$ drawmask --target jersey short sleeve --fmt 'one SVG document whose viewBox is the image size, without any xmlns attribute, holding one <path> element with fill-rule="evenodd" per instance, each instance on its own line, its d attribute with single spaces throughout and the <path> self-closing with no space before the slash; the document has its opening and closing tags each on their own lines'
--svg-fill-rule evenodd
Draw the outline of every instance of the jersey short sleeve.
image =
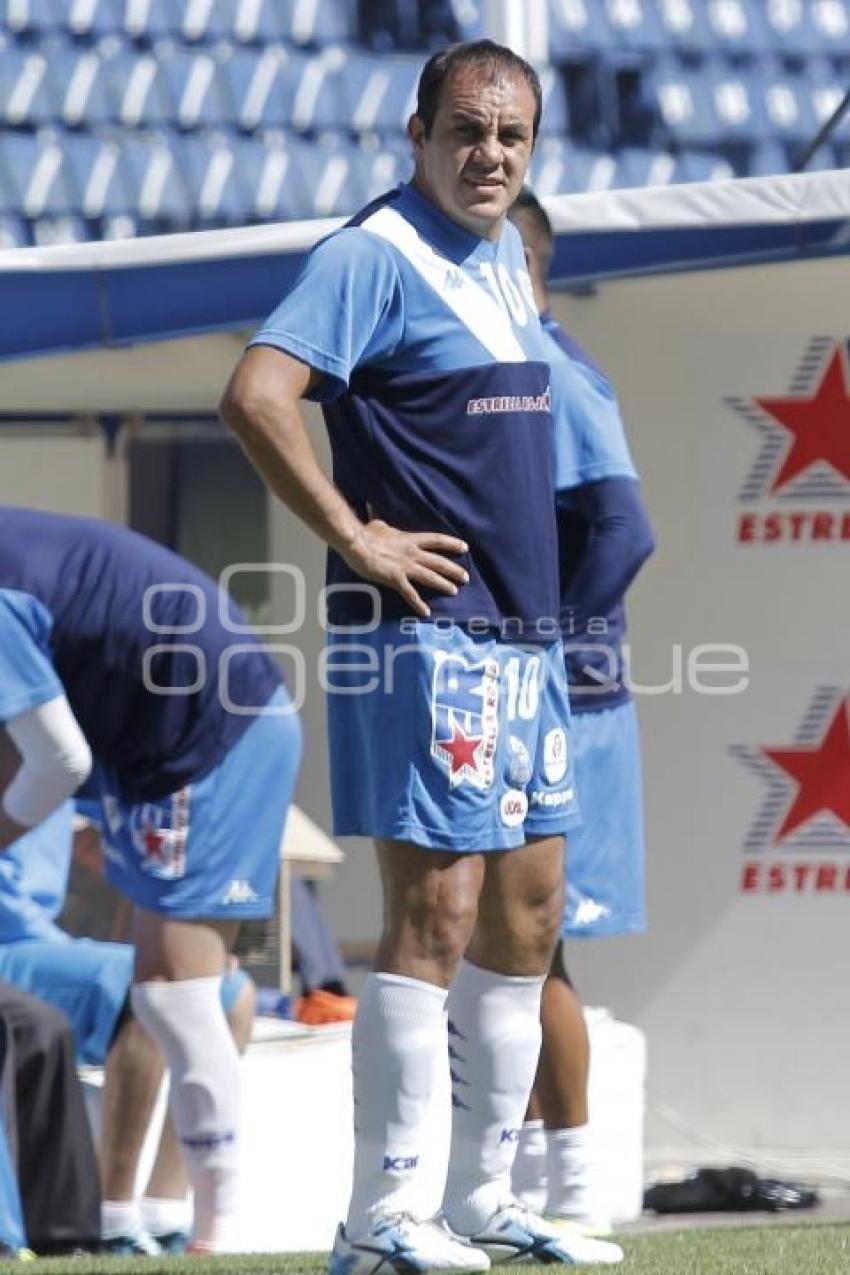
<svg viewBox="0 0 850 1275">
<path fill-rule="evenodd" d="M 252 339 L 250 346 L 268 345 L 281 349 L 326 375 L 311 397 L 321 400 L 333 400 L 344 390 L 356 368 L 388 357 L 397 347 L 403 334 L 403 303 L 398 270 L 390 248 L 375 236 L 358 227 L 347 227 L 319 243 L 310 255 L 296 283 Z"/>
<path fill-rule="evenodd" d="M 6 722 L 65 693 L 48 654 L 48 641 L 51 625 L 50 615 L 42 604 L 29 594 L 16 590 L 0 589 L 0 722 Z"/>
</svg>

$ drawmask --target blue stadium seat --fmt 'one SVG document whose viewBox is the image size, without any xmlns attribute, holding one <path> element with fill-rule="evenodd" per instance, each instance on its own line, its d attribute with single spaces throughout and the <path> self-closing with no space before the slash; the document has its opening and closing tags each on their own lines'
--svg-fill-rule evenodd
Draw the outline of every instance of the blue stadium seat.
<svg viewBox="0 0 850 1275">
<path fill-rule="evenodd" d="M 700 182 L 729 179 L 735 175 L 733 168 L 729 161 L 720 155 L 693 151 L 682 151 L 677 157 L 674 178 L 675 183 Z"/>
<path fill-rule="evenodd" d="M 593 190 L 604 190 L 612 188 L 617 170 L 617 162 L 611 154 L 574 146 L 562 139 L 543 139 L 536 149 L 531 163 L 530 183 L 539 197 Z"/>
<path fill-rule="evenodd" d="M 481 0 L 431 0 L 426 6 L 418 0 L 370 0 L 369 4 L 360 6 L 362 29 L 362 39 L 366 46 L 378 53 L 425 51 L 434 47 L 440 47 L 458 40 L 475 39 L 481 35 Z"/>
<path fill-rule="evenodd" d="M 695 70 L 672 58 L 660 59 L 651 69 L 644 80 L 644 92 L 647 102 L 655 106 L 663 132 L 668 136 L 687 146 L 710 146 L 715 142 L 718 130 L 710 81 L 704 69 Z"/>
<path fill-rule="evenodd" d="M 39 39 L 54 28 L 56 19 L 51 0 L 0 0 L 0 29 L 7 31 L 14 36 L 26 39 Z"/>
<path fill-rule="evenodd" d="M 121 146 L 116 139 L 104 140 L 94 136 L 80 133 L 65 136 L 62 143 L 75 193 L 76 206 L 85 218 L 94 220 L 131 216 L 132 204 L 126 186 L 118 175 Z"/>
<path fill-rule="evenodd" d="M 173 108 L 172 119 L 177 126 L 184 129 L 193 129 L 202 126 L 219 127 L 230 122 L 231 117 L 226 99 L 218 80 L 220 64 L 209 52 L 175 50 L 157 55 L 161 76 Z"/>
<path fill-rule="evenodd" d="M 765 22 L 773 46 L 783 53 L 792 56 L 826 54 L 840 56 L 850 54 L 850 7 L 846 0 L 764 0 Z"/>
<path fill-rule="evenodd" d="M 668 47 L 668 39 L 652 0 L 604 0 L 606 14 L 613 42 L 622 47 L 644 54 L 663 50 Z"/>
<path fill-rule="evenodd" d="M 848 88 L 847 77 L 836 70 L 835 66 L 827 58 L 812 58 L 805 65 L 806 91 L 813 108 L 816 129 L 820 127 L 832 114 L 843 98 Z M 846 113 L 831 137 L 838 144 L 842 144 L 850 140 L 850 114 Z"/>
<path fill-rule="evenodd" d="M 416 91 L 422 64 L 421 59 L 412 57 L 391 58 L 368 54 L 351 54 L 326 82 L 326 87 L 317 102 L 325 102 L 324 117 L 326 125 L 341 128 L 347 126 L 357 132 L 403 132 L 416 103 Z"/>
<path fill-rule="evenodd" d="M 543 106 L 541 122 L 541 132 L 548 135 L 568 133 L 570 122 L 568 98 L 565 80 L 560 69 L 549 67 L 538 68 L 543 96 Z"/>
<path fill-rule="evenodd" d="M 244 224 L 251 217 L 250 202 L 240 177 L 235 147 L 221 138 L 207 139 L 188 137 L 182 137 L 173 141 L 172 145 L 190 196 L 194 224 L 206 227 Z"/>
<path fill-rule="evenodd" d="M 281 38 L 277 14 L 280 0 L 224 0 L 233 7 L 231 36 L 240 43 L 262 45 L 278 42 Z"/>
<path fill-rule="evenodd" d="M 292 0 L 288 5 L 280 5 L 278 11 L 282 20 L 281 36 L 297 45 L 351 43 L 356 42 L 359 36 L 358 5 L 346 0 Z"/>
<path fill-rule="evenodd" d="M 151 53 L 139 54 L 122 50 L 104 59 L 102 73 L 113 120 L 128 128 L 142 127 L 151 128 L 169 124 L 175 114 L 159 61 Z"/>
<path fill-rule="evenodd" d="M 617 46 L 600 0 L 548 0 L 549 22 L 549 59 L 553 64 L 566 63 L 585 60 L 588 56 L 605 51 L 613 53 Z"/>
<path fill-rule="evenodd" d="M 221 63 L 218 73 L 231 124 L 246 131 L 261 129 L 291 127 L 295 116 L 296 97 L 308 63 L 306 55 L 289 51 L 278 45 L 271 45 L 261 51 L 247 48 L 237 49 Z"/>
<path fill-rule="evenodd" d="M 776 140 L 798 144 L 813 138 L 819 126 L 812 98 L 804 75 L 788 71 L 779 59 L 766 58 L 752 76 L 757 81 L 765 104 L 765 110 L 770 132 Z"/>
<path fill-rule="evenodd" d="M 241 184 L 246 211 L 246 220 L 261 221 L 296 220 L 306 216 L 295 179 L 298 170 L 304 144 L 297 140 L 266 145 L 254 139 L 239 139 L 234 144 L 236 160 L 236 179 Z"/>
<path fill-rule="evenodd" d="M 717 50 L 717 42 L 713 28 L 709 22 L 705 0 L 654 0 L 658 21 L 667 47 L 682 52 L 706 55 Z"/>
<path fill-rule="evenodd" d="M 164 135 L 153 137 L 139 137 L 128 135 L 121 139 L 118 166 L 118 179 L 123 183 L 129 210 L 142 233 L 186 229 L 192 224 L 193 210 L 176 153 Z"/>
<path fill-rule="evenodd" d="M 789 159 L 787 149 L 779 141 L 766 141 L 753 148 L 747 162 L 747 176 L 766 176 L 787 173 L 789 169 Z"/>
<path fill-rule="evenodd" d="M 4 49 L 0 54 L 0 120 L 4 125 L 33 127 L 45 124 L 53 117 L 53 107 L 48 90 L 49 63 L 46 57 L 34 49 L 13 48 Z"/>
<path fill-rule="evenodd" d="M 0 249 L 15 248 L 28 246 L 31 241 L 28 224 L 25 219 L 13 213 L 9 213 L 2 210 L 2 191 L 0 191 Z"/>
<path fill-rule="evenodd" d="M 68 0 L 68 4 L 61 6 L 64 31 L 71 36 L 98 40 L 121 30 L 122 8 L 121 0 Z"/>
<path fill-rule="evenodd" d="M 709 82 L 716 125 L 716 137 L 723 143 L 742 141 L 749 142 L 769 136 L 773 130 L 768 116 L 764 83 L 760 76 L 749 67 L 734 67 L 722 62 L 709 62 L 706 68 L 706 74 Z"/>
<path fill-rule="evenodd" d="M 78 215 L 78 206 L 63 147 L 57 138 L 8 133 L 0 137 L 0 179 L 7 193 L 7 208 L 33 220 L 43 217 L 61 218 Z"/>
<path fill-rule="evenodd" d="M 769 47 L 770 42 L 764 21 L 763 0 L 706 0 L 706 16 L 714 37 L 716 47 L 721 51 L 729 54 L 754 56 Z"/>
<path fill-rule="evenodd" d="M 69 127 L 98 127 L 112 120 L 112 106 L 107 91 L 102 59 L 94 48 L 65 45 L 52 49 L 49 59 L 48 87 L 54 118 Z"/>
<path fill-rule="evenodd" d="M 644 187 L 648 186 L 669 185 L 673 179 L 676 168 L 676 159 L 669 152 L 640 148 L 625 148 L 616 154 L 617 166 L 614 184 L 617 188 Z"/>
</svg>

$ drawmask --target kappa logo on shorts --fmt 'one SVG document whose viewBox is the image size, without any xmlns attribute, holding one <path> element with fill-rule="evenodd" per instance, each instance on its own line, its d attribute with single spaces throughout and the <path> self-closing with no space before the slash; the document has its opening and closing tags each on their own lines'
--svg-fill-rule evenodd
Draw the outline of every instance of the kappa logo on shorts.
<svg viewBox="0 0 850 1275">
<path fill-rule="evenodd" d="M 143 871 L 147 874 L 163 880 L 181 879 L 186 873 L 186 845 L 189 828 L 190 787 L 186 786 L 162 801 L 143 803 L 132 808 L 130 820 L 130 832 L 133 845 L 140 858 Z"/>
<path fill-rule="evenodd" d="M 435 656 L 431 706 L 432 729 L 431 740 L 431 756 L 449 776 L 449 787 L 453 789 L 466 782 L 482 791 L 492 787 L 494 780 L 494 764 L 498 734 L 499 704 L 499 663 L 492 657 L 471 665 L 461 656 L 438 651 Z"/>
</svg>

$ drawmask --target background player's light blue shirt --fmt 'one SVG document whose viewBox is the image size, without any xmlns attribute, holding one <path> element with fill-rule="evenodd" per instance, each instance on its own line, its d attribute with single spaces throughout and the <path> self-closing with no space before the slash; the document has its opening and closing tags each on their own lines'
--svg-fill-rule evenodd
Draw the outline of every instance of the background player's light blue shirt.
<svg viewBox="0 0 850 1275">
<path fill-rule="evenodd" d="M 519 233 L 508 223 L 497 240 L 481 239 L 453 221 L 412 186 L 403 186 L 381 198 L 313 250 L 297 283 L 251 342 L 277 347 L 325 374 L 313 394 L 323 405 L 333 453 L 335 481 L 361 518 L 380 517 L 401 529 L 441 531 L 467 540 L 471 552 L 460 559 L 471 578 L 454 599 L 441 594 L 428 598 L 435 618 L 445 615 L 461 622 L 480 617 L 495 626 L 510 615 L 532 625 L 538 618 L 557 617 L 557 552 L 551 494 L 553 481 L 547 340 L 540 325 Z M 362 622 L 362 593 L 335 597 L 330 616 L 337 623 Z M 335 554 L 329 555 L 329 578 L 333 584 L 355 583 L 359 580 Z M 382 592 L 383 619 L 396 619 L 410 610 L 396 593 Z"/>
<path fill-rule="evenodd" d="M 49 611 L 29 593 L 0 587 L 0 723 L 10 720 L 64 694 L 62 685 L 54 669 L 49 652 L 49 642 L 52 620 Z"/>
<path fill-rule="evenodd" d="M 0 944 L 32 940 L 69 941 L 69 936 L 54 923 L 64 904 L 72 854 L 72 803 L 67 802 L 36 828 L 16 841 L 0 854 Z"/>
<path fill-rule="evenodd" d="M 639 479 L 629 450 L 619 405 L 611 382 L 578 343 L 573 340 L 548 312 L 540 316 L 549 344 L 548 355 L 552 372 L 553 412 L 555 435 L 555 490 L 559 493 L 587 483 L 615 477 Z"/>
</svg>

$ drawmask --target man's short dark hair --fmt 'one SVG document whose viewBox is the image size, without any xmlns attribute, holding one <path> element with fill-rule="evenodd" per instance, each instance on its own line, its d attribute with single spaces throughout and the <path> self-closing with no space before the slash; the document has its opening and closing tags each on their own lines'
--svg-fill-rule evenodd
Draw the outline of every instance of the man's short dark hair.
<svg viewBox="0 0 850 1275">
<path fill-rule="evenodd" d="M 554 235 L 550 219 L 538 198 L 528 186 L 523 187 L 508 212 L 510 220 L 521 223 L 530 228 L 536 249 L 543 265 L 547 271 L 554 251 Z"/>
<path fill-rule="evenodd" d="M 533 122 L 533 139 L 537 136 L 542 110 L 542 91 L 539 78 L 533 67 L 509 48 L 489 40 L 483 40 L 454 44 L 436 52 L 424 66 L 419 79 L 416 113 L 423 122 L 426 137 L 430 135 L 444 83 L 456 70 L 467 67 L 478 69 L 495 80 L 500 74 L 524 81 L 532 91 L 535 101 L 535 110 Z"/>
</svg>

